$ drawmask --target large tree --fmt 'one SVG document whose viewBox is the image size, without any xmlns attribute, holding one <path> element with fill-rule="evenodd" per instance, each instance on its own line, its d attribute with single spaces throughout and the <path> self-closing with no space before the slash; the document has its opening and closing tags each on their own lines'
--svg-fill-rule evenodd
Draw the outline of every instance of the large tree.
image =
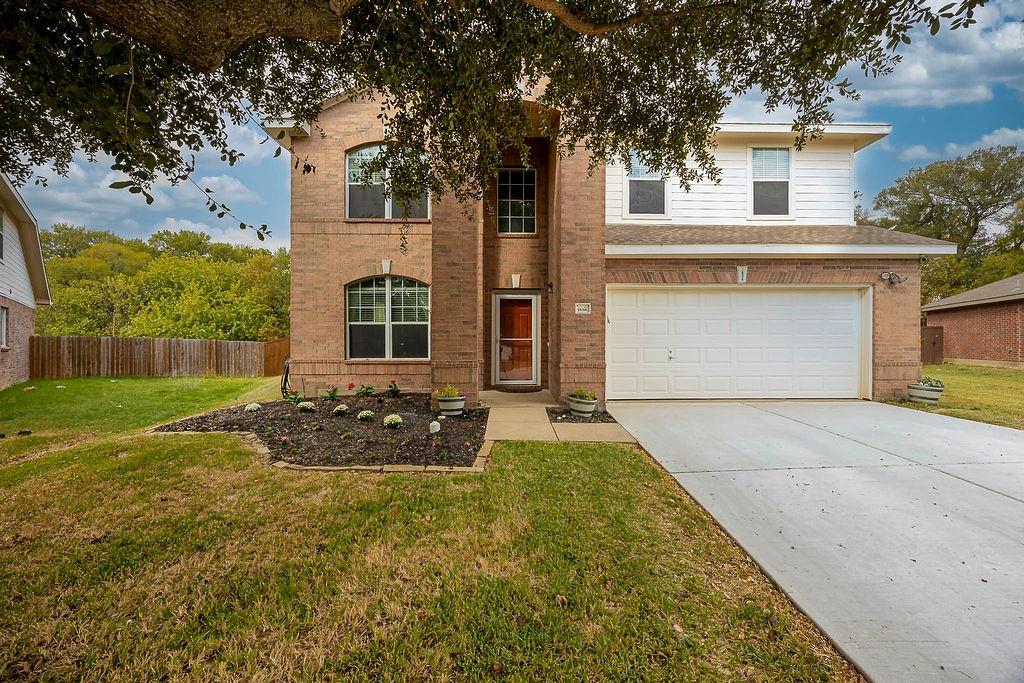
<svg viewBox="0 0 1024 683">
<path fill-rule="evenodd" d="M 948 160 L 937 161 L 923 168 L 915 168 L 897 180 L 893 186 L 882 191 L 876 197 L 875 208 L 893 220 L 899 230 L 956 242 L 961 253 L 986 251 L 997 234 L 1013 227 L 1008 223 L 1011 208 L 1024 200 L 1024 153 L 1015 146 L 999 146 L 975 151 L 967 155 Z"/>
<path fill-rule="evenodd" d="M 632 148 L 646 164 L 678 173 L 685 182 L 719 175 L 706 143 L 728 102 L 742 93 L 761 91 L 769 108 L 793 107 L 799 141 L 832 118 L 827 107 L 836 96 L 856 96 L 840 72 L 849 63 L 873 76 L 890 71 L 915 26 L 960 28 L 974 23 L 973 10 L 984 0 L 959 0 L 936 10 L 925 0 L 577 0 L 177 0 L 0 0 L 0 170 L 25 183 L 39 166 L 66 173 L 76 149 L 112 157 L 112 167 L 127 177 L 116 185 L 144 195 L 159 176 L 188 182 L 198 150 L 210 146 L 229 164 L 239 159 L 225 135 L 227 121 L 244 122 L 256 117 L 314 119 L 325 99 L 361 89 L 379 93 L 392 143 L 366 174 L 387 163 L 396 196 L 411 200 L 427 185 L 432 192 L 475 198 L 508 142 L 521 139 L 557 109 L 560 154 L 585 146 L 599 159 L 625 157 Z M 537 118 L 519 105 L 522 86 L 534 87 L 546 78 Z M 232 212 L 211 195 L 210 210 L 225 217 Z"/>
</svg>

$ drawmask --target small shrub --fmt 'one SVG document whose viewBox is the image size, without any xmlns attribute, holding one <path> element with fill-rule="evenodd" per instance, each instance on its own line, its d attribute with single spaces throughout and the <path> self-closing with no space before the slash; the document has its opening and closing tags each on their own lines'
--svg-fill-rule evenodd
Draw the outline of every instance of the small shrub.
<svg viewBox="0 0 1024 683">
<path fill-rule="evenodd" d="M 461 391 L 455 386 L 449 383 L 444 386 L 443 388 L 434 390 L 433 394 L 435 398 L 458 398 L 462 397 Z"/>
<path fill-rule="evenodd" d="M 935 388 L 944 388 L 944 383 L 939 379 L 927 376 L 923 376 L 920 381 L 919 384 L 923 386 Z"/>
<path fill-rule="evenodd" d="M 375 390 L 375 388 L 371 385 L 362 384 L 355 392 L 357 396 L 361 396 L 365 397 L 372 396 Z"/>
<path fill-rule="evenodd" d="M 332 414 L 337 415 L 344 415 L 349 411 L 349 407 L 345 404 L 341 404 L 332 409 Z"/>
<path fill-rule="evenodd" d="M 361 421 L 371 421 L 374 417 L 374 413 L 369 410 L 363 410 L 357 415 L 357 419 Z"/>
<path fill-rule="evenodd" d="M 585 401 L 593 401 L 597 399 L 596 393 L 586 390 L 580 387 L 572 391 L 569 396 L 578 400 Z"/>
<path fill-rule="evenodd" d="M 387 395 L 393 398 L 398 397 L 401 392 L 395 380 L 392 380 L 388 385 L 386 391 Z"/>
<path fill-rule="evenodd" d="M 306 397 L 298 391 L 294 390 L 287 390 L 284 395 L 284 400 L 288 401 L 296 405 L 306 401 Z"/>
<path fill-rule="evenodd" d="M 250 403 L 244 407 L 244 411 L 248 413 L 258 412 L 263 407 L 258 403 Z"/>
<path fill-rule="evenodd" d="M 338 387 L 330 383 L 322 394 L 321 393 L 320 399 L 323 401 L 334 401 L 338 399 L 340 391 Z"/>
<path fill-rule="evenodd" d="M 316 410 L 316 406 L 313 402 L 309 401 L 303 401 L 296 404 L 296 408 L 300 411 L 305 412 L 312 412 Z"/>
<path fill-rule="evenodd" d="M 383 421 L 384 426 L 388 428 L 395 429 L 399 427 L 403 424 L 403 420 L 399 415 L 395 414 L 390 414 L 385 417 Z"/>
</svg>

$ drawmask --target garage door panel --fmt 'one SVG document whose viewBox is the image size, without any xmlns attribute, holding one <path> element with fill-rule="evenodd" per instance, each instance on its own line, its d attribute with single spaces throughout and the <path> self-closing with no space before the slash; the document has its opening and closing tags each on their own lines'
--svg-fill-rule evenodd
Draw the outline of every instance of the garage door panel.
<svg viewBox="0 0 1024 683">
<path fill-rule="evenodd" d="M 855 290 L 769 289 L 731 290 L 727 289 L 610 289 L 608 299 L 608 398 L 655 398 L 858 397 L 862 359 L 860 292 Z"/>
</svg>

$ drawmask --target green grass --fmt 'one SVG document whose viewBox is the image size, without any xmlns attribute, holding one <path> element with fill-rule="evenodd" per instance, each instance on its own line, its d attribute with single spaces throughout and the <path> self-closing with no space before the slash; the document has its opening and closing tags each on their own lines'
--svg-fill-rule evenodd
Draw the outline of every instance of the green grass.
<svg viewBox="0 0 1024 683">
<path fill-rule="evenodd" d="M 102 422 L 79 416 L 72 424 L 98 433 L 87 443 L 0 465 L 0 678 L 119 680 L 187 679 L 508 680 L 856 680 L 856 676 L 816 630 L 705 514 L 642 451 L 622 445 L 511 442 L 497 445 L 484 475 L 372 475 L 292 472 L 265 466 L 232 435 L 120 436 L 120 430 L 143 423 L 111 410 Z M 157 418 L 187 412 L 219 390 L 227 403 L 243 388 L 207 387 L 187 405 L 157 407 L 177 395 L 140 382 L 141 395 L 120 394 L 136 413 Z M 10 420 L 18 402 L 0 401 L 0 420 Z"/>
<path fill-rule="evenodd" d="M 924 366 L 922 375 L 935 377 L 943 381 L 945 388 L 939 403 L 935 406 L 909 402 L 899 402 L 904 406 L 972 420 L 1020 429 L 1024 429 L 1024 370 L 969 365 L 944 364 Z"/>
<path fill-rule="evenodd" d="M 72 380 L 36 380 L 0 391 L 0 431 L 7 435 L 0 443 L 0 463 L 20 458 L 40 450 L 79 442 L 84 435 L 130 431 L 198 412 L 222 404 L 274 398 L 278 380 L 274 378 L 115 378 L 84 378 Z M 16 437 L 16 431 L 27 428 L 34 433 L 28 437 Z"/>
</svg>

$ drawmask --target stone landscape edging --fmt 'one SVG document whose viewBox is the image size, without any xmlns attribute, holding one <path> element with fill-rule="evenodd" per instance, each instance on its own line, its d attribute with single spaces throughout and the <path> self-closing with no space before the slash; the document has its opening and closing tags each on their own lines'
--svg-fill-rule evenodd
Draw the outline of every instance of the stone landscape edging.
<svg viewBox="0 0 1024 683">
<path fill-rule="evenodd" d="M 451 466 L 399 464 L 331 466 L 325 465 L 300 465 L 281 460 L 271 461 L 272 454 L 268 448 L 255 433 L 248 431 L 157 431 L 161 424 L 142 432 L 147 435 L 190 435 L 231 434 L 241 437 L 244 444 L 263 458 L 271 467 L 297 471 L 380 473 L 481 473 L 485 471 L 494 441 L 485 440 L 478 453 L 472 466 Z"/>
</svg>

